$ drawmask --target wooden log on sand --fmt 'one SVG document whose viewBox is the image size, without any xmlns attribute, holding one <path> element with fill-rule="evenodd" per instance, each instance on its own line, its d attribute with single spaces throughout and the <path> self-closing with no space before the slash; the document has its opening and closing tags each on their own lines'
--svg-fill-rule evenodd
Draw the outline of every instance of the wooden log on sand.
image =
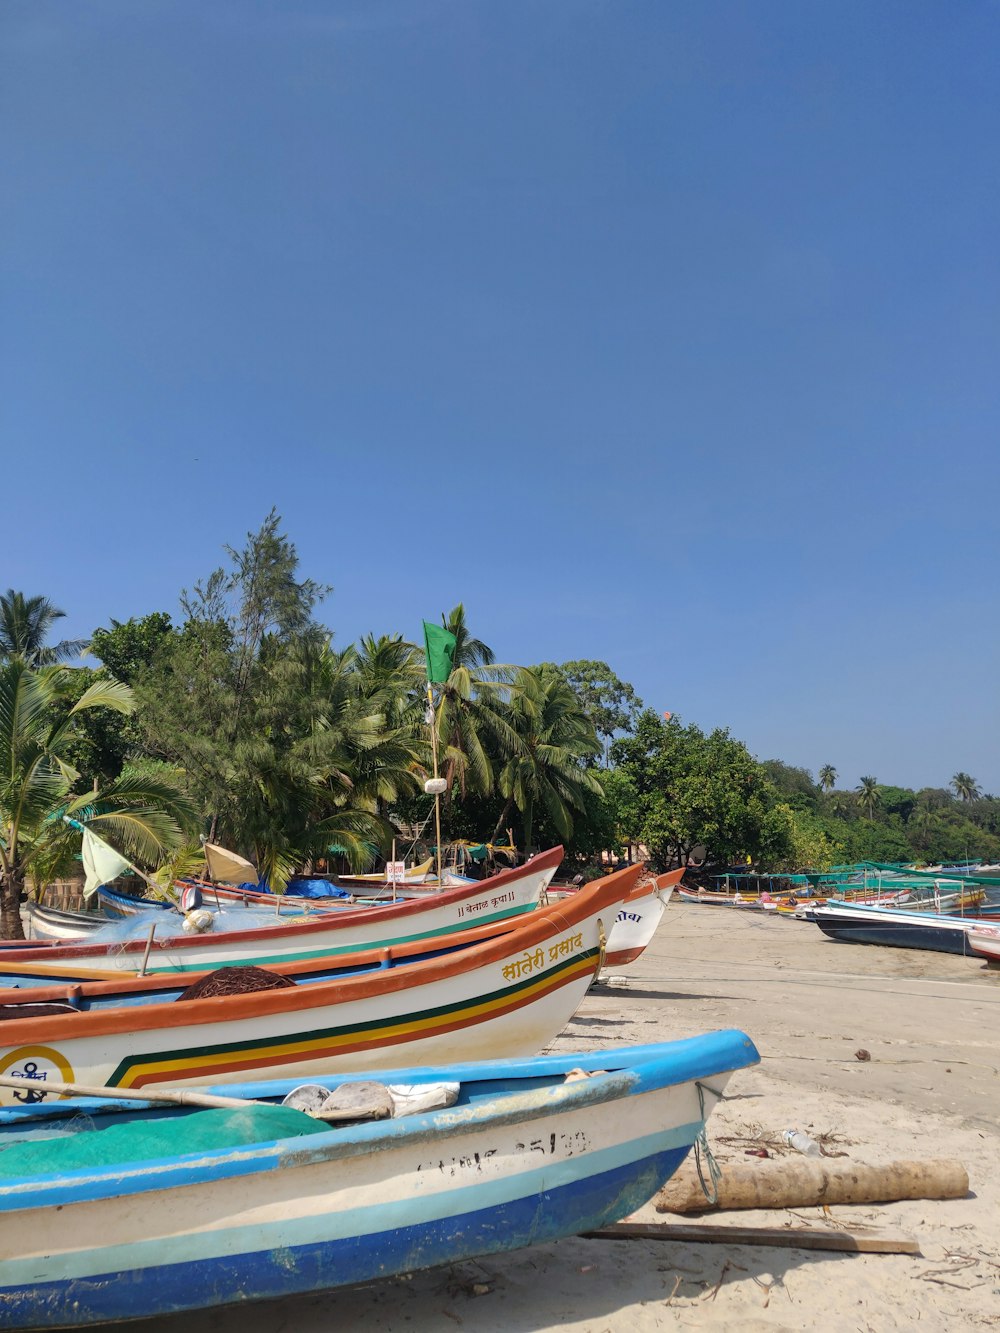
<svg viewBox="0 0 1000 1333">
<path fill-rule="evenodd" d="M 658 1212 L 682 1213 L 744 1209 L 771 1209 L 817 1205 L 884 1203 L 908 1199 L 940 1199 L 964 1197 L 969 1189 L 968 1175 L 960 1163 L 947 1159 L 929 1159 L 925 1161 L 901 1161 L 875 1166 L 820 1159 L 803 1158 L 760 1161 L 723 1167 L 717 1188 L 718 1203 L 709 1205 L 694 1168 L 683 1168 L 659 1192 L 654 1203 Z"/>
</svg>

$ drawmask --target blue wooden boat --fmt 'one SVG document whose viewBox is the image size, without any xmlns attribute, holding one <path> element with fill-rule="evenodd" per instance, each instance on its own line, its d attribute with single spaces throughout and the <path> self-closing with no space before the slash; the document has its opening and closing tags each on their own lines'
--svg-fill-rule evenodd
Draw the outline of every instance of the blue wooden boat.
<svg viewBox="0 0 1000 1333">
<path fill-rule="evenodd" d="M 827 905 L 814 908 L 810 917 L 828 937 L 843 941 L 876 944 L 892 947 L 921 949 L 966 955 L 974 952 L 968 941 L 968 932 L 976 922 L 976 917 L 961 917 L 858 905 Z"/>
<path fill-rule="evenodd" d="M 201 905 L 210 910 L 226 910 L 247 909 L 264 922 L 277 915 L 299 917 L 314 910 L 306 899 L 271 896 L 268 901 L 262 894 L 242 894 L 234 890 L 180 881 L 174 886 L 179 899 L 185 889 L 198 889 Z M 97 891 L 99 903 L 107 919 L 113 920 L 142 918 L 148 920 L 151 913 L 156 916 L 177 911 L 177 903 L 122 893 L 101 885 Z M 329 900 L 331 906 L 343 901 L 346 906 L 350 900 Z"/>
<path fill-rule="evenodd" d="M 382 1073 L 379 1081 L 391 1087 L 457 1082 L 458 1101 L 446 1109 L 332 1129 L 280 1102 L 295 1081 L 225 1087 L 239 1108 L 203 1109 L 84 1099 L 2 1108 L 0 1120 L 0 1328 L 28 1330 L 99 1324 L 323 1290 L 520 1247 L 590 1230 L 621 1219 L 646 1202 L 676 1170 L 701 1131 L 732 1072 L 758 1062 L 758 1052 L 743 1032 L 727 1031 L 661 1045 Z M 38 1142 L 37 1131 L 57 1132 L 83 1113 L 96 1127 Z M 328 1087 L 369 1077 L 351 1074 L 330 1080 Z"/>
</svg>

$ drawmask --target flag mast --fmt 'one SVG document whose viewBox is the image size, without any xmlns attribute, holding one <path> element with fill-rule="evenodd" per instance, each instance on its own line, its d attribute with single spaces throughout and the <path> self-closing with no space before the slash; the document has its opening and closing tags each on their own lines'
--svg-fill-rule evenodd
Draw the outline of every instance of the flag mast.
<svg viewBox="0 0 1000 1333">
<path fill-rule="evenodd" d="M 425 793 L 434 795 L 435 812 L 437 880 L 440 887 L 442 880 L 442 858 L 440 804 L 441 794 L 446 790 L 447 782 L 438 775 L 438 746 L 436 712 L 432 685 L 436 682 L 442 684 L 446 683 L 452 670 L 456 641 L 455 637 L 447 628 L 423 621 L 427 671 L 427 699 L 428 705 L 426 717 L 431 729 L 433 777 L 424 783 Z"/>
<path fill-rule="evenodd" d="M 437 877 L 439 887 L 442 882 L 441 810 L 441 788 L 445 785 L 438 775 L 438 752 L 436 714 L 432 686 L 429 680 L 427 686 L 428 710 L 430 721 L 433 763 L 433 780 L 425 785 L 425 790 L 431 790 L 434 796 L 435 810 L 436 855 Z"/>
</svg>

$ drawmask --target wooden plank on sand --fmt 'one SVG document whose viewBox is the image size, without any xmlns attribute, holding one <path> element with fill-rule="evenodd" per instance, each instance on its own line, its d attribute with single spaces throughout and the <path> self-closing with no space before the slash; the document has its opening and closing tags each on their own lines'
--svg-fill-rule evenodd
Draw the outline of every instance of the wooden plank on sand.
<svg viewBox="0 0 1000 1333">
<path fill-rule="evenodd" d="M 762 1246 L 861 1253 L 920 1255 L 919 1243 L 915 1238 L 896 1232 L 875 1230 L 860 1232 L 822 1228 L 781 1228 L 724 1226 L 678 1223 L 637 1223 L 623 1222 L 583 1234 L 585 1238 L 614 1240 L 641 1239 L 675 1242 Z"/>
</svg>

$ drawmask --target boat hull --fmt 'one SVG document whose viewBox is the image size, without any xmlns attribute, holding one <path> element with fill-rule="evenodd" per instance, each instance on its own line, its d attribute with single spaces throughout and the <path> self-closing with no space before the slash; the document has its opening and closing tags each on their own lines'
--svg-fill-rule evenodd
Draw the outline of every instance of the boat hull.
<svg viewBox="0 0 1000 1333">
<path fill-rule="evenodd" d="M 736 893 L 717 893 L 701 889 L 697 890 L 691 890 L 680 888 L 677 893 L 681 901 L 692 903 L 697 903 L 704 906 L 717 906 L 748 910 L 760 910 L 762 906 L 761 898 L 757 895 L 753 896 Z"/>
<path fill-rule="evenodd" d="M 272 1076 L 310 1077 L 340 1070 L 385 1069 L 403 1058 L 437 1063 L 532 1054 L 547 1044 L 571 1018 L 602 965 L 606 929 L 638 873 L 638 868 L 610 877 L 573 902 L 544 908 L 524 925 L 458 952 L 329 982 L 201 999 L 109 1007 L 86 1012 L 6 1019 L 0 1024 L 0 1072 L 25 1080 L 17 1089 L 0 1086 L 0 1102 L 45 1100 L 47 1081 L 137 1089 L 156 1084 L 185 1085 L 241 1081 L 254 1071 Z"/>
<path fill-rule="evenodd" d="M 985 928 L 973 927 L 969 932 L 969 945 L 975 954 L 988 960 L 991 964 L 1000 965 L 1000 928 L 993 926 L 985 926 Z"/>
<path fill-rule="evenodd" d="M 610 967 L 620 967 L 636 960 L 648 946 L 661 922 L 670 899 L 684 872 L 684 867 L 657 877 L 652 885 L 642 886 L 632 892 L 619 909 L 608 940 L 605 964 Z"/>
<path fill-rule="evenodd" d="M 619 1220 L 650 1199 L 684 1159 L 733 1070 L 755 1062 L 758 1054 L 742 1033 L 719 1033 L 646 1051 L 669 1053 L 639 1072 L 621 1066 L 629 1051 L 528 1061 L 529 1088 L 517 1091 L 515 1070 L 497 1069 L 497 1093 L 439 1112 L 224 1153 L 116 1166 L 77 1181 L 72 1177 L 27 1180 L 19 1197 L 6 1181 L 0 1193 L 0 1221 L 12 1240 L 0 1265 L 0 1328 L 25 1330 L 97 1324 L 319 1291 L 577 1234 Z M 489 1065 L 464 1070 L 409 1071 L 386 1079 L 484 1078 Z M 607 1066 L 612 1069 L 569 1084 L 561 1081 L 571 1065 Z M 672 1070 L 670 1051 L 683 1051 Z"/>
<path fill-rule="evenodd" d="M 888 947 L 919 949 L 963 955 L 973 953 L 968 938 L 971 922 L 925 914 L 915 914 L 872 907 L 838 908 L 827 906 L 815 909 L 812 919 L 828 937 L 842 941 L 880 945 Z"/>
<path fill-rule="evenodd" d="M 144 968 L 146 974 L 198 972 L 231 965 L 268 966 L 277 962 L 304 961 L 379 947 L 389 947 L 502 920 L 535 909 L 562 857 L 561 848 L 534 858 L 525 866 L 484 881 L 472 888 L 440 891 L 435 899 L 347 909 L 251 930 L 156 939 Z M 104 980 L 141 971 L 147 941 L 140 938 L 112 945 L 43 946 L 32 950 L 0 948 L 0 985 L 47 985 L 55 981 Z"/>
<path fill-rule="evenodd" d="M 107 920 L 95 914 L 67 912 L 28 902 L 21 908 L 27 920 L 27 928 L 31 939 L 64 943 L 84 940 L 93 933 L 107 925 Z"/>
</svg>

